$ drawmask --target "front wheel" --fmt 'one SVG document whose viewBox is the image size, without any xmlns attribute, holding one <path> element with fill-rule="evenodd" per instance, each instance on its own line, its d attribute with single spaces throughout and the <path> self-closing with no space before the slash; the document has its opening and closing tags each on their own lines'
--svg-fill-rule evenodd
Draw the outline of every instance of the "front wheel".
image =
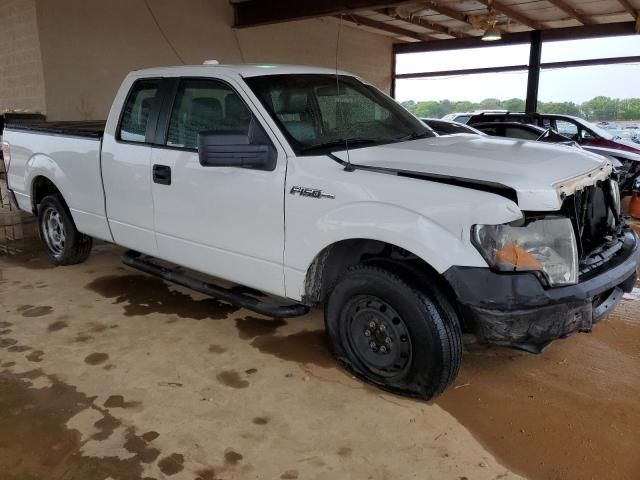
<svg viewBox="0 0 640 480">
<path fill-rule="evenodd" d="M 325 306 L 325 321 L 334 352 L 339 361 L 356 376 L 383 389 L 401 394 L 428 399 L 440 394 L 457 376 L 462 354 L 462 342 L 460 325 L 454 310 L 444 296 L 434 287 L 415 288 L 394 273 L 375 266 L 360 265 L 351 269 L 339 279 Z"/>
<path fill-rule="evenodd" d="M 81 233 L 77 230 L 71 214 L 60 194 L 53 194 L 44 198 L 38 208 L 38 229 L 40 238 L 46 249 L 49 260 L 56 265 L 70 265 L 84 262 L 88 257 L 92 248 L 92 238 Z"/>
</svg>

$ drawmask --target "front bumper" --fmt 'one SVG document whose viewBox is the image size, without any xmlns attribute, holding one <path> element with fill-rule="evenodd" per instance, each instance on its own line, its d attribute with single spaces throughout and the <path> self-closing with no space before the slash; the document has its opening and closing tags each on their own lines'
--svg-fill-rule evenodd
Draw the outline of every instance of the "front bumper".
<svg viewBox="0 0 640 480">
<path fill-rule="evenodd" d="M 579 284 L 563 287 L 545 288 L 536 275 L 528 272 L 518 273 L 496 273 L 487 268 L 453 266 L 443 274 L 455 292 L 465 320 L 465 325 L 475 331 L 481 341 L 501 345 L 512 346 L 539 353 L 551 340 L 563 337 L 575 332 L 590 332 L 593 325 L 612 311 L 625 292 L 629 292 L 634 288 L 637 278 L 637 269 L 640 262 L 640 242 L 636 234 L 630 229 L 626 229 L 620 239 L 622 245 L 617 254 L 596 272 Z"/>
</svg>

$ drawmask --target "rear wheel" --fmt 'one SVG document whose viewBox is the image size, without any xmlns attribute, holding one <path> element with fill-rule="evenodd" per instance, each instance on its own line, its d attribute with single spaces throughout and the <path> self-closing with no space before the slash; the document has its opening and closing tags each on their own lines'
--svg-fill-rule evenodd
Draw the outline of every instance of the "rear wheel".
<svg viewBox="0 0 640 480">
<path fill-rule="evenodd" d="M 455 311 L 444 296 L 433 286 L 416 288 L 394 273 L 375 266 L 362 265 L 353 268 L 340 278 L 330 296 L 325 308 L 325 320 L 335 355 L 344 366 L 355 375 L 386 390 L 396 393 L 429 399 L 441 393 L 455 378 L 458 372 L 462 353 L 461 329 Z"/>
<path fill-rule="evenodd" d="M 84 262 L 89 256 L 92 246 L 92 239 L 78 231 L 67 206 L 59 194 L 53 194 L 44 198 L 38 208 L 38 226 L 40 238 L 44 245 L 51 262 L 57 265 L 70 265 Z"/>
</svg>

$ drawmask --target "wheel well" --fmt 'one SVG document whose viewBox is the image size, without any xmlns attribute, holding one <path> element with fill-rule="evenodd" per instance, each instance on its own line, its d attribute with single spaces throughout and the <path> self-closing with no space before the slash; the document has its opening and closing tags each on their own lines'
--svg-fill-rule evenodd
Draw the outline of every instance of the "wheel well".
<svg viewBox="0 0 640 480">
<path fill-rule="evenodd" d="M 400 247 L 384 242 L 366 239 L 351 239 L 335 243 L 322 250 L 316 257 L 307 271 L 305 282 L 305 294 L 302 301 L 307 304 L 317 306 L 323 303 L 339 277 L 351 267 L 360 264 L 374 264 L 395 272 L 415 285 L 423 285 L 436 282 L 437 287 L 448 297 L 455 309 L 457 304 L 455 294 L 447 281 L 429 264 L 414 254 Z"/>
<path fill-rule="evenodd" d="M 47 178 L 43 176 L 39 176 L 34 179 L 32 186 L 32 209 L 34 214 L 38 214 L 37 213 L 38 206 L 45 197 L 52 194 L 60 193 L 57 187 Z"/>
</svg>

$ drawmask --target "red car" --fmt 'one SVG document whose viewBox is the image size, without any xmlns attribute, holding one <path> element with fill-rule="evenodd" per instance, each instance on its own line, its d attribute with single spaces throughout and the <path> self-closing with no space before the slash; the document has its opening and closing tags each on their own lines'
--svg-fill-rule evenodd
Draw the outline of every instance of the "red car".
<svg viewBox="0 0 640 480">
<path fill-rule="evenodd" d="M 505 112 L 507 113 L 482 113 L 472 116 L 466 124 L 473 126 L 475 124 L 493 122 L 516 122 L 537 125 L 546 129 L 550 128 L 564 136 L 582 145 L 627 151 L 633 153 L 640 154 L 640 144 L 614 136 L 612 133 L 585 120 L 574 116 L 554 114 L 530 114 Z"/>
</svg>

